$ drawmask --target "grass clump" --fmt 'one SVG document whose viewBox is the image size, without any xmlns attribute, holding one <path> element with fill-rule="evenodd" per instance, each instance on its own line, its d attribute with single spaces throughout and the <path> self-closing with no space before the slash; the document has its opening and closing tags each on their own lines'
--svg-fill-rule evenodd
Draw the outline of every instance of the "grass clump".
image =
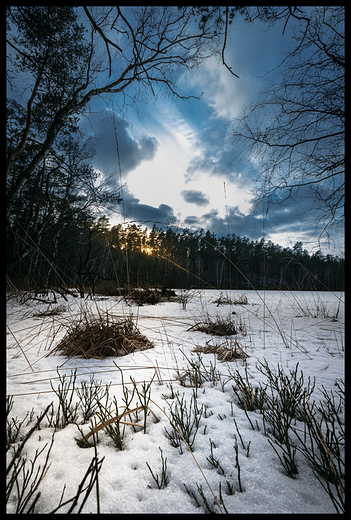
<svg viewBox="0 0 351 520">
<path fill-rule="evenodd" d="M 318 318 L 330 319 L 333 321 L 337 321 L 339 317 L 341 301 L 339 301 L 335 309 L 335 303 L 331 305 L 326 301 L 318 294 L 313 294 L 313 301 L 309 303 L 305 297 L 299 298 L 297 295 L 293 294 L 293 301 L 292 308 L 297 317 Z"/>
<path fill-rule="evenodd" d="M 216 306 L 223 305 L 247 305 L 248 303 L 247 295 L 243 293 L 239 293 L 233 296 L 229 296 L 227 292 L 221 292 L 219 296 L 214 300 L 213 301 L 218 305 Z"/>
<path fill-rule="evenodd" d="M 297 448 L 309 462 L 315 475 L 332 501 L 337 513 L 345 513 L 345 507 L 345 394 L 345 384 L 343 380 L 336 380 L 336 386 L 337 390 L 328 392 L 322 386 L 323 400 L 318 406 L 314 403 L 305 408 L 305 415 L 304 420 L 306 425 L 309 441 L 306 443 L 299 428 L 292 428 L 300 442 Z"/>
<path fill-rule="evenodd" d="M 212 317 L 208 314 L 205 318 L 191 326 L 187 331 L 199 331 L 218 336 L 227 336 L 236 335 L 240 333 L 246 336 L 246 326 L 244 322 L 240 317 L 236 317 L 232 315 L 225 317 L 220 316 Z"/>
<path fill-rule="evenodd" d="M 162 290 L 158 288 L 148 287 L 120 287 L 114 280 L 108 281 L 104 280 L 99 282 L 94 288 L 94 294 L 106 296 L 114 296 L 123 298 L 128 303 L 132 302 L 140 306 L 145 305 L 143 304 L 154 305 L 160 303 L 163 301 L 169 301 L 176 300 L 176 294 L 174 290 L 168 289 L 164 289 Z"/>
<path fill-rule="evenodd" d="M 78 418 L 78 404 L 73 405 L 74 394 L 75 396 L 76 370 L 72 372 L 68 380 L 66 382 L 66 375 L 61 376 L 57 370 L 60 383 L 57 389 L 55 389 L 50 380 L 50 384 L 52 389 L 58 398 L 59 404 L 54 425 L 55 428 L 62 429 L 71 423 L 75 423 Z"/>
<path fill-rule="evenodd" d="M 181 351 L 187 360 L 189 364 L 187 368 L 182 372 L 176 369 L 177 378 L 182 386 L 187 387 L 191 387 L 195 388 L 197 398 L 197 389 L 201 387 L 206 380 L 212 383 L 212 386 L 216 386 L 220 380 L 220 374 L 215 365 L 210 364 L 208 368 L 204 365 L 200 352 L 197 352 L 197 360 L 192 360 L 190 359 Z"/>
<path fill-rule="evenodd" d="M 161 458 L 162 464 L 161 475 L 160 478 L 158 474 L 155 475 L 147 461 L 146 464 L 155 482 L 158 489 L 161 489 L 166 488 L 169 482 L 169 477 L 167 474 L 167 458 L 165 458 L 164 459 L 162 450 L 159 446 L 159 449 L 161 453 Z M 151 489 L 151 485 L 147 485 L 149 486 L 147 487 Z"/>
<path fill-rule="evenodd" d="M 115 320 L 108 316 L 105 319 L 103 316 L 93 317 L 86 316 L 81 322 L 72 326 L 57 346 L 52 352 L 57 354 L 57 352 L 70 358 L 75 357 L 79 357 L 87 359 L 93 358 L 102 359 L 113 356 L 123 356 L 138 350 L 153 348 L 153 344 L 143 335 L 142 335 L 133 321 L 132 317 L 122 320 Z"/>
<path fill-rule="evenodd" d="M 155 305 L 160 303 L 162 294 L 160 290 L 156 289 L 146 288 L 135 288 L 130 291 L 126 296 L 127 300 L 130 300 L 134 302 L 139 306 L 146 304 L 151 305 Z"/>
<path fill-rule="evenodd" d="M 195 347 L 194 352 L 201 352 L 205 354 L 217 354 L 217 359 L 221 362 L 225 362 L 239 359 L 246 360 L 249 356 L 244 350 L 242 346 L 235 340 L 226 340 L 225 342 L 212 344 L 208 341 L 204 347 L 199 345 Z"/>
<path fill-rule="evenodd" d="M 261 411 L 265 404 L 265 390 L 261 388 L 253 387 L 250 380 L 252 377 L 248 372 L 247 365 L 245 365 L 245 376 L 242 376 L 238 370 L 236 370 L 232 373 L 230 372 L 231 379 L 234 381 L 234 385 L 232 387 L 234 393 L 233 397 L 238 407 L 246 411 L 253 411 L 258 409 Z"/>
<path fill-rule="evenodd" d="M 50 309 L 32 314 L 32 317 L 49 317 L 56 316 L 66 311 L 67 309 L 67 307 L 63 305 L 59 305 Z"/>
<path fill-rule="evenodd" d="M 181 439 L 186 442 L 186 443 L 191 451 L 194 445 L 196 436 L 198 432 L 201 418 L 204 412 L 204 406 L 198 407 L 196 395 L 193 393 L 188 407 L 184 393 L 181 398 L 177 393 L 172 403 L 168 403 L 171 420 L 172 431 L 170 432 L 165 429 L 165 433 L 173 447 L 178 447 L 181 454 L 182 452 Z"/>
<path fill-rule="evenodd" d="M 245 365 L 245 376 L 241 375 L 238 370 L 230 374 L 235 383 L 232 387 L 236 404 L 244 410 L 252 428 L 256 429 L 248 413 L 257 411 L 262 414 L 263 432 L 278 457 L 286 475 L 295 479 L 298 472 L 295 453 L 300 452 L 310 464 L 314 474 L 330 497 L 337 512 L 342 514 L 345 510 L 345 388 L 344 381 L 338 379 L 335 383 L 337 390 L 328 392 L 322 386 L 323 401 L 319 404 L 311 400 L 316 382 L 309 377 L 305 379 L 302 369 L 298 374 L 298 364 L 286 374 L 280 365 L 273 371 L 265 360 L 256 366 L 267 379 L 267 383 L 254 388 L 250 381 L 251 377 Z M 256 428 L 260 429 L 256 419 Z"/>
</svg>

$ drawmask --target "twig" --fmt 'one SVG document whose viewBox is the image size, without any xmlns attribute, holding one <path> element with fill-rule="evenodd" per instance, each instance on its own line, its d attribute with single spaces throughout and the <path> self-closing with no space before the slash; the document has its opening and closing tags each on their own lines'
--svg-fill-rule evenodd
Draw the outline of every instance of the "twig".
<svg viewBox="0 0 351 520">
<path fill-rule="evenodd" d="M 13 333 L 7 323 L 7 327 L 11 334 L 15 340 L 22 353 L 26 360 L 32 371 L 33 373 L 34 371 L 34 370 L 26 355 L 17 339 Z"/>
<path fill-rule="evenodd" d="M 228 26 L 229 6 L 226 6 L 226 15 L 225 28 L 224 41 L 222 51 L 222 62 L 224 66 L 228 69 L 231 74 L 239 79 L 239 76 L 233 72 L 231 67 L 229 67 L 225 60 L 224 54 L 226 46 L 227 40 Z"/>
<path fill-rule="evenodd" d="M 132 423 L 127 421 L 123 422 L 119 420 L 125 416 L 135 412 L 135 411 L 148 409 L 152 414 L 157 422 L 159 422 L 159 420 L 155 413 L 147 406 L 142 405 L 130 410 L 131 409 L 126 409 L 122 414 L 113 417 L 102 422 L 98 425 L 93 428 L 81 441 L 87 441 L 89 437 L 90 437 L 107 426 L 113 423 L 118 421 L 122 424 L 145 427 L 144 425 L 136 423 Z"/>
</svg>

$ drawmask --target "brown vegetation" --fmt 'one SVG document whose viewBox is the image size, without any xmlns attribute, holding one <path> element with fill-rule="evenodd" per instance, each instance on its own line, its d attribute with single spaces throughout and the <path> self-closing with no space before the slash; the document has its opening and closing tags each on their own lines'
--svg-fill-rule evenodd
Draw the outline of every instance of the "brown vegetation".
<svg viewBox="0 0 351 520">
<path fill-rule="evenodd" d="M 246 327 L 244 323 L 241 318 L 235 318 L 231 315 L 227 317 L 216 316 L 215 318 L 208 315 L 201 321 L 196 323 L 187 330 L 192 332 L 193 330 L 203 332 L 214 335 L 221 336 L 227 336 L 236 335 L 240 333 L 244 335 L 246 334 Z"/>
<path fill-rule="evenodd" d="M 230 340 L 229 342 L 227 341 L 220 343 L 212 344 L 208 341 L 204 347 L 199 345 L 195 347 L 194 352 L 201 352 L 205 354 L 217 354 L 217 359 L 221 362 L 230 361 L 240 359 L 244 360 L 249 356 L 244 350 L 242 346 L 235 340 Z"/>
<path fill-rule="evenodd" d="M 57 346 L 52 353 L 59 353 L 68 357 L 82 357 L 86 359 L 93 358 L 103 359 L 110 356 L 123 356 L 138 350 L 153 348 L 153 344 L 143 335 L 138 330 L 131 317 L 123 320 L 117 320 L 105 319 L 101 316 L 96 318 L 86 317 L 85 320 L 77 325 L 73 325 Z"/>
</svg>

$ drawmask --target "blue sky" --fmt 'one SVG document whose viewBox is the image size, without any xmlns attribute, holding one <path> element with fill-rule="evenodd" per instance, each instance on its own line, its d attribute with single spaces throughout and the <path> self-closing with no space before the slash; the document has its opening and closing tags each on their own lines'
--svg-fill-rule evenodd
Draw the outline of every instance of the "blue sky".
<svg viewBox="0 0 351 520">
<path fill-rule="evenodd" d="M 248 26 L 239 15 L 231 27 L 225 58 L 239 78 L 234 77 L 214 57 L 207 60 L 197 72 L 192 71 L 180 77 L 178 83 L 186 94 L 201 95 L 201 100 L 182 101 L 175 97 L 150 95 L 140 104 L 121 113 L 117 100 L 96 100 L 92 105 L 89 123 L 81 124 L 85 131 L 97 137 L 94 167 L 106 177 L 111 186 L 120 186 L 120 179 L 113 118 L 115 119 L 119 145 L 124 205 L 109 208 L 110 224 L 126 221 L 136 221 L 149 227 L 155 222 L 193 229 L 205 228 L 219 235 L 228 233 L 228 216 L 230 232 L 256 240 L 263 236 L 283 246 L 291 247 L 298 241 L 302 241 L 304 248 L 312 252 L 320 248 L 318 233 L 311 214 L 310 220 L 298 204 L 271 205 L 258 214 L 252 213 L 252 202 L 255 177 L 254 163 L 242 162 L 238 157 L 240 150 L 236 149 L 230 137 L 233 119 L 241 114 L 244 105 L 256 102 L 267 81 L 276 81 L 277 75 L 264 73 L 278 65 L 291 42 L 289 29 L 282 35 L 282 21 L 269 28 L 258 22 Z M 322 248 L 323 252 L 339 255 L 343 250 L 342 229 L 331 236 L 336 242 Z"/>
</svg>

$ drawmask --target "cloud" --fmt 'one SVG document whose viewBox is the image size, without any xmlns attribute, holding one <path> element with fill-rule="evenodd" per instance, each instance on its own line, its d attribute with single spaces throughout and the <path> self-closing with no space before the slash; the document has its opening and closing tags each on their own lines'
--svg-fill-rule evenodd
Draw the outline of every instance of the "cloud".
<svg viewBox="0 0 351 520">
<path fill-rule="evenodd" d="M 187 168 L 185 177 L 187 183 L 197 179 L 200 174 L 207 173 L 213 177 L 218 177 L 236 184 L 240 187 L 248 188 L 250 182 L 250 178 L 248 178 L 248 167 L 242 164 L 234 163 L 237 153 L 233 147 L 232 149 L 223 150 L 223 149 L 216 152 L 212 151 L 203 152 L 200 156 L 196 157 L 190 161 Z M 251 171 L 249 175 L 253 176 Z"/>
<path fill-rule="evenodd" d="M 188 85 L 198 93 L 202 91 L 203 95 L 202 98 L 213 111 L 215 116 L 224 120 L 229 121 L 240 114 L 242 105 L 248 101 L 248 95 L 249 86 L 243 78 L 239 80 L 236 78 L 213 56 L 204 63 L 201 70 L 195 74 L 187 78 Z"/>
<path fill-rule="evenodd" d="M 285 236 L 287 241 L 289 236 L 299 236 L 301 241 L 315 233 L 315 223 L 306 220 L 302 229 L 301 224 L 301 215 L 296 214 L 293 207 L 279 206 L 269 206 L 269 210 L 263 222 L 263 215 L 248 214 L 244 214 L 239 210 L 238 206 L 228 208 L 229 226 L 229 233 L 242 237 L 247 237 L 252 240 L 260 239 L 264 234 L 266 239 L 278 235 Z M 207 229 L 219 236 L 224 236 L 228 234 L 228 220 L 227 216 L 220 216 L 218 210 L 214 209 L 198 217 L 193 215 L 189 216 L 184 219 L 184 225 L 192 229 Z"/>
<path fill-rule="evenodd" d="M 105 174 L 110 176 L 111 181 L 119 179 L 119 168 L 116 137 L 117 133 L 118 148 L 122 177 L 126 176 L 144 161 L 150 161 L 155 157 L 158 147 L 158 141 L 153 137 L 145 135 L 137 139 L 132 137 L 129 123 L 125 120 L 115 115 L 116 133 L 111 113 L 105 110 L 102 114 L 95 115 L 93 122 L 96 139 L 96 153 L 93 160 L 93 166 L 97 169 Z"/>
<path fill-rule="evenodd" d="M 182 190 L 181 194 L 186 202 L 197 205 L 198 206 L 203 206 L 209 204 L 209 200 L 208 198 L 203 192 L 195 190 Z"/>
<path fill-rule="evenodd" d="M 194 228 L 198 228 L 199 218 L 193 215 L 191 216 L 189 216 L 184 219 L 184 224 L 185 226 L 189 226 L 191 228 L 196 227 Z"/>
<path fill-rule="evenodd" d="M 257 178 L 251 163 L 242 157 L 242 150 L 237 147 L 232 138 L 233 129 L 232 125 L 221 125 L 218 119 L 209 119 L 205 128 L 198 132 L 198 141 L 197 154 L 190 159 L 186 169 L 185 178 L 186 184 L 196 180 L 206 173 L 212 177 L 217 178 L 235 183 L 238 187 L 248 189 L 252 182 L 252 178 Z"/>
<path fill-rule="evenodd" d="M 262 220 L 258 217 L 250 215 L 244 215 L 237 206 L 228 208 L 229 226 L 229 233 L 234 233 L 238 236 L 243 236 L 255 239 L 262 235 Z M 209 229 L 217 235 L 219 236 L 228 234 L 228 218 L 219 216 L 217 210 L 213 210 L 210 212 L 205 214 L 200 217 L 201 225 L 204 229 Z"/>
<path fill-rule="evenodd" d="M 198 135 L 200 153 L 190 161 L 186 173 L 186 178 L 188 182 L 206 172 L 213 176 L 221 176 L 237 184 L 248 186 L 257 176 L 253 164 L 243 158 L 243 149 L 235 146 L 232 137 L 234 128 L 233 123 L 242 113 L 243 107 L 257 100 L 267 81 L 264 77 L 265 71 L 272 69 L 282 60 L 281 52 L 287 43 L 287 37 L 282 37 L 281 32 L 282 28 L 279 22 L 268 31 L 258 30 L 256 24 L 250 25 L 242 22 L 230 26 L 227 46 L 225 52 L 226 62 L 239 77 L 234 77 L 215 56 L 208 59 L 203 65 L 201 70 L 187 78 L 188 85 L 197 93 L 203 92 L 199 105 L 199 112 L 205 112 L 204 105 L 210 110 L 210 115 L 206 117 L 206 126 Z M 277 47 L 277 40 L 282 45 Z"/>
<path fill-rule="evenodd" d="M 130 193 L 126 193 L 124 196 L 124 208 L 125 216 L 127 221 L 137 221 L 144 224 L 156 223 L 160 225 L 169 225 L 175 222 L 176 218 L 172 208 L 166 204 L 161 204 L 157 207 L 145 204 L 141 204 L 139 199 Z"/>
<path fill-rule="evenodd" d="M 225 59 L 227 64 L 238 77 L 234 77 L 227 68 L 222 65 L 222 60 L 217 56 L 213 56 L 206 60 L 202 66 L 201 70 L 194 74 L 186 76 L 189 85 L 194 89 L 196 93 L 203 92 L 202 98 L 213 111 L 215 116 L 227 122 L 240 115 L 243 105 L 247 104 L 256 99 L 257 95 L 262 89 L 264 81 L 264 74 L 268 71 L 274 69 L 283 58 L 283 53 L 290 42 L 289 28 L 283 32 L 282 19 L 268 29 L 258 21 L 253 24 L 244 23 L 242 19 L 238 20 L 229 27 L 228 38 L 225 53 Z"/>
</svg>

